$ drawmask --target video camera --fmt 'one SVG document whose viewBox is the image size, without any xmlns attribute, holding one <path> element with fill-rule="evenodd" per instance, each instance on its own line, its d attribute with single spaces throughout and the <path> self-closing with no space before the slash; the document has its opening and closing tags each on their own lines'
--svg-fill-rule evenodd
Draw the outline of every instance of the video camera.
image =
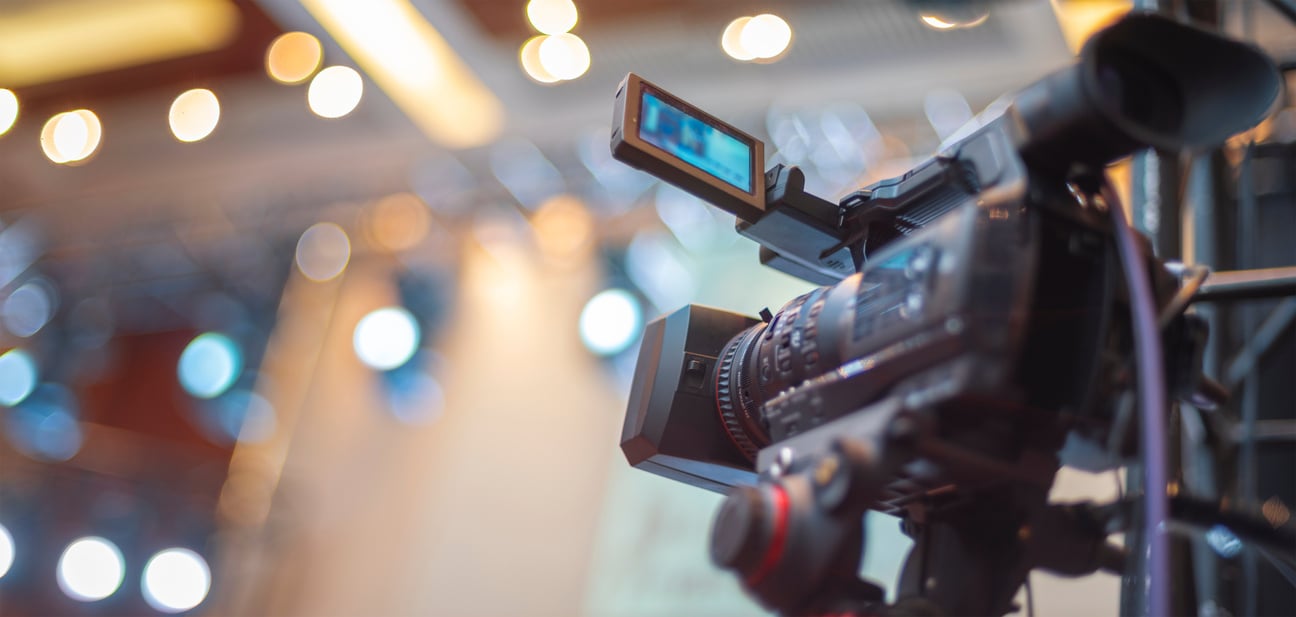
<svg viewBox="0 0 1296 617">
<path fill-rule="evenodd" d="M 1114 468 L 1135 456 L 1133 341 L 1128 294 L 1104 193 L 1106 164 L 1144 148 L 1177 151 L 1213 146 L 1262 120 L 1277 98 L 1279 79 L 1271 60 L 1247 45 L 1149 14 L 1133 14 L 1091 38 L 1076 63 L 1020 91 L 970 131 L 906 174 L 865 187 L 836 203 L 808 194 L 801 170 L 781 164 L 765 171 L 762 142 L 631 73 L 617 90 L 612 155 L 737 216 L 737 232 L 759 243 L 762 263 L 823 286 L 757 318 L 691 305 L 651 322 L 645 330 L 620 443 L 632 466 L 729 496 L 713 528 L 712 555 L 769 608 L 788 614 L 866 611 L 888 614 L 1004 614 L 1031 567 L 1073 574 L 1104 567 L 1120 570 L 1123 558 L 1089 514 L 1046 505 L 1047 491 L 1061 463 L 1094 470 Z M 1138 259 L 1152 280 L 1169 367 L 1166 387 L 1179 398 L 1207 404 L 1211 391 L 1199 368 L 1206 326 L 1182 311 L 1178 279 L 1144 246 Z M 900 605 L 883 606 L 879 587 L 856 578 L 863 540 L 859 519 L 868 508 L 901 516 L 917 543 L 901 580 Z M 1022 534 L 1033 527 L 1053 530 L 1048 539 L 1027 542 Z"/>
</svg>

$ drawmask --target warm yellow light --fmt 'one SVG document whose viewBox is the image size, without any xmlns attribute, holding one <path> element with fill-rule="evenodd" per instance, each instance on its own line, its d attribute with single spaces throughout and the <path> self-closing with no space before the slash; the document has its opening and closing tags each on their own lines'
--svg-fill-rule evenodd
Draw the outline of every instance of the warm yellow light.
<svg viewBox="0 0 1296 617">
<path fill-rule="evenodd" d="M 741 41 L 741 35 L 746 25 L 752 20 L 752 16 L 742 16 L 730 22 L 723 32 L 721 39 L 721 45 L 726 54 L 737 60 L 744 61 L 754 60 L 756 56 L 743 47 Z"/>
<path fill-rule="evenodd" d="M 531 0 L 527 3 L 526 10 L 529 21 L 535 29 L 544 34 L 555 35 L 570 31 L 576 24 L 578 20 L 578 12 L 574 3 L 570 0 Z"/>
<path fill-rule="evenodd" d="M 63 164 L 81 161 L 92 155 L 100 145 L 101 137 L 101 126 L 98 117 L 91 111 L 83 109 L 55 114 L 44 126 L 41 135 L 41 145 L 47 157 L 53 162 Z"/>
<path fill-rule="evenodd" d="M 547 36 L 539 45 L 539 57 L 541 66 L 550 74 L 562 80 L 572 80 L 582 75 L 590 68 L 590 53 L 583 40 L 571 33 Z"/>
<path fill-rule="evenodd" d="M 325 118 L 340 118 L 354 110 L 359 103 L 363 93 L 363 82 L 357 71 L 345 66 L 332 66 L 321 71 L 312 79 L 308 92 L 308 103 L 311 110 L 318 115 Z"/>
<path fill-rule="evenodd" d="M 57 2 L 26 2 L 8 5 L 0 15 L 0 74 L 8 86 L 22 87 L 219 49 L 227 44 L 238 31 L 239 10 L 229 0 L 131 0 L 127 2 L 106 2 L 102 0 L 61 0 Z"/>
<path fill-rule="evenodd" d="M 460 148 L 480 146 L 493 140 L 503 127 L 504 113 L 502 105 L 409 0 L 300 0 L 303 4 L 344 49 L 431 139 L 445 146 Z"/>
<path fill-rule="evenodd" d="M 219 122 L 220 112 L 219 102 L 214 93 L 206 89 L 191 89 L 181 94 L 173 101 L 169 113 L 169 123 L 173 135 L 182 142 L 193 142 L 201 140 L 211 134 Z"/>
<path fill-rule="evenodd" d="M 415 195 L 408 193 L 400 193 L 385 197 L 374 204 L 369 217 L 370 231 L 377 244 L 391 251 L 405 250 L 414 247 L 426 237 L 430 229 L 431 219 L 427 206 Z"/>
<path fill-rule="evenodd" d="M 1133 0 L 1051 0 L 1051 4 L 1058 21 L 1064 38 L 1073 53 L 1078 53 L 1090 36 L 1099 30 L 1114 22 L 1133 8 Z"/>
<path fill-rule="evenodd" d="M 560 261 L 569 261 L 581 255 L 583 251 L 592 245 L 594 227 L 592 217 L 578 198 L 567 195 L 560 195 L 543 203 L 532 219 L 532 223 L 536 241 L 543 254 L 552 259 Z"/>
<path fill-rule="evenodd" d="M 788 23 L 778 16 L 771 14 L 762 14 L 751 18 L 742 28 L 739 37 L 739 41 L 741 48 L 758 60 L 771 60 L 786 51 L 791 42 L 792 32 Z"/>
<path fill-rule="evenodd" d="M 268 75 L 280 83 L 291 84 L 299 83 L 307 79 L 320 67 L 323 57 L 322 45 L 317 38 L 307 32 L 290 32 L 279 36 L 271 43 L 266 56 L 266 68 Z"/>
<path fill-rule="evenodd" d="M 945 21 L 933 15 L 921 15 L 920 20 L 925 24 L 932 28 L 940 30 L 952 29 L 956 27 L 957 24 Z"/>
<path fill-rule="evenodd" d="M 541 62 L 539 53 L 541 43 L 549 36 L 541 35 L 527 40 L 519 51 L 519 61 L 525 73 L 535 81 L 546 84 L 561 81 L 546 70 Z"/>
<path fill-rule="evenodd" d="M 3 135 L 9 131 L 16 122 L 19 111 L 19 103 L 15 94 L 11 90 L 0 88 L 0 135 Z"/>
</svg>

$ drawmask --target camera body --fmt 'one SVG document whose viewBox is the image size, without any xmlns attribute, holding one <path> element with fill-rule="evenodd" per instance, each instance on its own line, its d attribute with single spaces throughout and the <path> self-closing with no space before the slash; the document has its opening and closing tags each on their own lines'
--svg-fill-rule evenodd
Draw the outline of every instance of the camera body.
<svg viewBox="0 0 1296 617">
<path fill-rule="evenodd" d="M 858 273 L 792 300 L 767 322 L 706 307 L 690 306 L 652 322 L 645 331 L 621 444 L 633 466 L 721 493 L 801 457 L 825 453 L 835 438 L 850 434 L 879 444 L 899 430 L 929 433 L 945 446 L 934 452 L 920 452 L 893 477 L 875 508 L 890 512 L 923 495 L 996 478 L 956 464 L 959 452 L 1048 480 L 1068 431 L 1075 429 L 1100 451 L 1106 446 L 1116 379 L 1125 364 L 1109 360 L 1128 356 L 1129 333 L 1106 216 L 1085 207 L 1063 186 L 1033 184 L 1028 168 L 1014 153 L 1011 116 L 1001 116 L 905 177 L 877 184 L 857 198 L 863 209 L 875 193 L 912 221 L 886 224 L 909 232 L 869 255 Z M 1100 468 L 1118 461 L 1097 458 L 1066 461 Z M 1174 292 L 1174 283 L 1162 273 L 1159 287 L 1164 299 Z"/>
</svg>

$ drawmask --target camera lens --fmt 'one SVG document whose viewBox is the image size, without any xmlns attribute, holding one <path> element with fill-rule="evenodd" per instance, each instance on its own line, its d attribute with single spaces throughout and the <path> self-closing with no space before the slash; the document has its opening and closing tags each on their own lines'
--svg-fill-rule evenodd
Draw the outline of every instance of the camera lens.
<svg viewBox="0 0 1296 617">
<path fill-rule="evenodd" d="M 761 413 L 764 404 L 772 397 L 805 380 L 822 374 L 830 364 L 822 360 L 819 345 L 819 317 L 831 287 L 823 287 L 792 300 L 767 323 L 756 324 L 731 339 L 723 350 L 716 368 L 716 405 L 721 421 L 734 445 L 753 461 L 758 451 L 771 442 L 769 428 Z"/>
</svg>

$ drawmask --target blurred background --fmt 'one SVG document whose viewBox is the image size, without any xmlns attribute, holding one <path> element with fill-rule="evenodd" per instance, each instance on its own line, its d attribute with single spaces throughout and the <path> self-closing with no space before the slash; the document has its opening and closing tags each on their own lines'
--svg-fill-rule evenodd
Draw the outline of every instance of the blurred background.
<svg viewBox="0 0 1296 617">
<path fill-rule="evenodd" d="M 632 70 L 767 141 L 770 161 L 802 165 L 811 191 L 831 199 L 909 168 L 992 100 L 1067 63 L 1089 33 L 1132 7 L 1131 0 L 1080 0 L 935 3 L 911 1 L 488 0 L 1 0 L 0 13 L 0 615 L 761 615 L 706 558 L 707 528 L 721 497 L 629 469 L 616 443 L 643 321 L 692 301 L 746 313 L 778 307 L 811 285 L 758 266 L 756 245 L 734 234 L 732 218 L 611 159 L 608 145 L 614 88 Z M 1119 582 L 1109 575 L 1068 582 L 1036 574 L 1035 603 L 1041 614 L 1114 614 Z M 1296 54 L 1296 34 L 1266 2 L 1230 3 L 1227 28 L 1288 58 Z M 866 573 L 891 585 L 908 546 L 893 518 L 873 517 Z M 1075 498 L 1115 495 L 1114 479 L 1066 472 L 1056 490 Z M 1271 130 L 1292 130 L 1291 109 Z"/>
</svg>

